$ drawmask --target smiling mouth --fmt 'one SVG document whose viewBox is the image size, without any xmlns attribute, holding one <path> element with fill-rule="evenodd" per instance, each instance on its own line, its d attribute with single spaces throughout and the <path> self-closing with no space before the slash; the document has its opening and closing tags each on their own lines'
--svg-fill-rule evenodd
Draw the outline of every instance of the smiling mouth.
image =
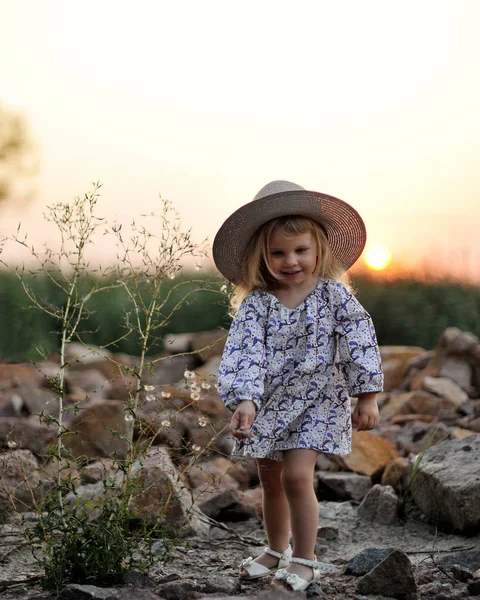
<svg viewBox="0 0 480 600">
<path fill-rule="evenodd" d="M 298 274 L 302 272 L 301 270 L 297 270 L 299 271 L 289 272 L 282 272 L 282 274 L 286 276 L 290 276 Z"/>
</svg>

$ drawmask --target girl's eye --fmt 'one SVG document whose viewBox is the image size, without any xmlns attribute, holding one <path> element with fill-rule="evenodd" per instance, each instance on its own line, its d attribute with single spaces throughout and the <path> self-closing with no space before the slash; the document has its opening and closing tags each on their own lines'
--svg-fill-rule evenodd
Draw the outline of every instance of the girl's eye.
<svg viewBox="0 0 480 600">
<path fill-rule="evenodd" d="M 272 251 L 271 254 L 273 256 L 281 256 L 282 254 L 282 252 L 278 250 L 276 251 Z"/>
<path fill-rule="evenodd" d="M 307 248 L 300 248 L 296 251 L 299 253 L 303 253 L 306 252 Z"/>
</svg>

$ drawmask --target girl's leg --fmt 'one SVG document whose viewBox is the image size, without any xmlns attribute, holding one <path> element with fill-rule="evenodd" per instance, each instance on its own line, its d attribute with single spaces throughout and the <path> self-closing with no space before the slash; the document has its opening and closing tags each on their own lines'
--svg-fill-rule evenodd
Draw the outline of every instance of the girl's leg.
<svg viewBox="0 0 480 600">
<path fill-rule="evenodd" d="M 314 552 L 317 535 L 319 510 L 318 503 L 313 486 L 313 477 L 315 464 L 319 454 L 315 451 L 307 449 L 292 449 L 284 453 L 284 460 L 282 480 L 289 506 L 293 541 L 293 556 L 310 560 L 314 560 Z M 292 562 L 287 569 L 290 573 L 295 573 L 300 577 L 307 580 L 312 578 L 312 568 Z"/>
<path fill-rule="evenodd" d="M 282 476 L 283 462 L 269 459 L 257 459 L 257 463 L 260 481 L 262 487 L 263 501 L 263 511 L 264 523 L 267 535 L 268 545 L 271 549 L 282 553 L 289 546 L 290 532 L 290 514 L 286 495 L 282 485 Z M 275 567 L 278 563 L 278 559 L 273 556 L 266 554 L 261 554 L 255 561 L 270 569 Z M 246 572 L 242 571 L 239 576 L 247 576 Z"/>
</svg>

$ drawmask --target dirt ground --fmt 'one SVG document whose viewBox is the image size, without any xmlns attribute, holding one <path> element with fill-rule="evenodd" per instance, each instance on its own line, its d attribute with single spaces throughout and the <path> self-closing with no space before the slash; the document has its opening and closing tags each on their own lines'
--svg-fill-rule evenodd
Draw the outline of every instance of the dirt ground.
<svg viewBox="0 0 480 600">
<path fill-rule="evenodd" d="M 332 527 L 336 539 L 320 540 L 317 548 L 318 560 L 338 566 L 339 574 L 325 576 L 319 584 L 325 600 L 355 599 L 357 578 L 343 574 L 347 562 L 365 548 L 393 548 L 403 550 L 410 557 L 419 589 L 419 598 L 435 598 L 433 594 L 427 593 L 429 584 L 435 582 L 436 590 L 443 588 L 448 595 L 458 593 L 462 584 L 454 580 L 448 572 L 439 568 L 435 564 L 439 557 L 447 553 L 480 546 L 480 533 L 472 537 L 466 537 L 440 531 L 435 527 L 422 521 L 419 514 L 412 512 L 406 520 L 390 525 L 373 525 L 357 519 L 355 506 L 351 503 L 321 502 L 319 525 Z M 155 564 L 143 582 L 159 595 L 162 583 L 177 581 L 181 590 L 182 580 L 213 581 L 212 585 L 203 588 L 211 592 L 202 594 L 185 587 L 184 600 L 197 600 L 203 597 L 253 596 L 270 585 L 268 578 L 250 582 L 237 583 L 238 564 L 242 558 L 260 553 L 265 541 L 261 523 L 255 519 L 213 526 L 209 540 L 193 539 L 180 541 L 174 550 L 171 562 Z M 0 531 L 0 594 L 3 599 L 49 600 L 57 596 L 42 591 L 39 582 L 41 571 L 25 544 L 18 529 L 5 525 Z M 320 597 L 320 592 L 318 588 L 311 590 L 309 597 Z M 222 590 L 222 580 L 226 586 Z"/>
</svg>

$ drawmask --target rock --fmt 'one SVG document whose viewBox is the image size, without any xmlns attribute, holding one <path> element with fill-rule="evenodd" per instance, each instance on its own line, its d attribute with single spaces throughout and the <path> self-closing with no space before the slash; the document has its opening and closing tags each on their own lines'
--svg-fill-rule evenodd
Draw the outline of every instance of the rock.
<svg viewBox="0 0 480 600">
<path fill-rule="evenodd" d="M 407 424 L 411 422 L 420 421 L 426 423 L 430 423 L 436 420 L 438 418 L 434 415 L 412 414 L 398 414 L 390 419 L 391 424 L 395 425 L 396 424 L 403 425 Z"/>
<path fill-rule="evenodd" d="M 296 592 L 290 591 L 280 587 L 276 587 L 274 588 L 265 590 L 257 594 L 245 596 L 246 595 L 224 596 L 217 596 L 219 595 L 211 596 L 198 596 L 198 600 L 273 600 L 299 600 L 299 594 Z M 307 595 L 307 599 L 321 597 L 317 595 L 310 597 L 310 591 L 313 585 L 308 590 Z"/>
<path fill-rule="evenodd" d="M 475 431 L 470 430 L 458 427 L 453 427 L 450 433 L 450 439 L 458 439 L 462 440 L 476 434 L 478 433 Z"/>
<path fill-rule="evenodd" d="M 232 480 L 237 483 L 237 485 L 233 484 L 234 488 L 239 487 L 238 482 L 233 477 L 231 473 L 234 467 L 234 462 L 224 457 L 218 456 L 208 461 L 203 461 L 193 465 L 188 472 L 189 481 L 192 488 L 199 488 L 204 486 L 213 484 L 215 482 L 221 482 L 225 477 L 229 484 L 232 484 Z"/>
<path fill-rule="evenodd" d="M 213 356 L 221 356 L 226 342 L 226 334 L 225 330 L 219 329 L 209 331 L 196 333 L 178 334 L 168 334 L 163 338 L 165 350 L 172 355 L 183 353 L 196 353 L 203 363 L 208 362 Z"/>
<path fill-rule="evenodd" d="M 367 548 L 358 554 L 348 562 L 345 572 L 346 575 L 361 576 L 369 572 L 383 561 L 390 554 L 394 551 L 394 548 Z"/>
<path fill-rule="evenodd" d="M 422 388 L 428 392 L 431 392 L 441 397 L 449 402 L 458 409 L 462 404 L 468 400 L 468 396 L 464 390 L 456 383 L 447 377 L 439 377 L 435 378 L 426 376 L 422 381 Z"/>
<path fill-rule="evenodd" d="M 110 350 L 92 345 L 87 346 L 78 342 L 70 342 L 65 349 L 65 363 L 76 363 L 89 364 L 97 362 L 100 359 L 109 359 L 112 355 Z"/>
<path fill-rule="evenodd" d="M 150 405 L 138 411 L 134 435 L 135 439 L 153 445 L 166 445 L 177 450 L 185 446 L 185 442 L 189 436 L 188 432 L 191 424 L 193 427 L 193 421 L 198 421 L 198 416 L 193 414 L 187 410 L 180 411 L 178 407 L 173 406 L 162 410 Z"/>
<path fill-rule="evenodd" d="M 124 458 L 127 451 L 127 442 L 119 437 L 128 435 L 131 428 L 131 423 L 125 420 L 126 413 L 122 404 L 111 400 L 105 400 L 101 402 L 93 404 L 84 409 L 72 422 L 69 428 L 70 433 L 62 438 L 65 446 L 76 458 L 94 459 L 106 457 L 111 457 L 116 453 L 119 458 Z M 118 432 L 119 436 L 115 436 L 112 432 Z"/>
<path fill-rule="evenodd" d="M 412 383 L 412 389 L 421 387 L 424 376 L 445 377 L 452 380 L 467 392 L 470 390 L 472 381 L 472 363 L 475 363 L 475 357 L 478 350 L 478 338 L 472 334 L 452 327 L 445 330 L 439 340 L 433 356 L 423 370 L 418 373 Z"/>
<path fill-rule="evenodd" d="M 44 494 L 44 489 L 41 485 L 41 480 L 39 470 L 39 465 L 33 454 L 28 450 L 12 450 L 0 455 L 0 514 L 13 511 L 21 513 L 27 512 L 31 509 L 37 508 L 37 503 Z"/>
<path fill-rule="evenodd" d="M 402 551 L 398 550 L 394 550 L 379 564 L 360 579 L 357 585 L 357 591 L 362 594 L 378 594 L 396 598 L 400 600 L 408 600 L 416 598 L 417 587 L 413 575 L 412 567 L 408 556 Z"/>
<path fill-rule="evenodd" d="M 182 481 L 180 474 L 172 462 L 167 450 L 163 448 L 151 448 L 143 459 L 135 462 L 132 469 L 132 477 L 138 476 L 138 482 L 141 488 L 139 492 L 134 497 L 130 506 L 132 511 L 142 517 L 147 517 L 154 522 L 161 518 L 165 524 L 171 528 L 173 534 L 177 533 L 184 537 L 190 535 L 196 535 L 200 537 L 208 537 L 209 526 L 204 516 L 193 505 L 191 496 Z"/>
<path fill-rule="evenodd" d="M 473 578 L 473 573 L 468 569 L 464 567 L 457 564 L 453 564 L 451 570 L 452 575 L 456 581 L 459 581 L 465 583 L 469 581 L 469 580 Z"/>
<path fill-rule="evenodd" d="M 469 422 L 468 425 L 468 429 L 471 431 L 478 433 L 480 433 L 480 417 L 477 417 Z"/>
<path fill-rule="evenodd" d="M 107 597 L 106 600 L 165 600 L 159 596 L 148 589 L 136 587 L 129 587 L 116 590 L 113 594 Z"/>
<path fill-rule="evenodd" d="M 372 476 L 382 472 L 388 463 L 399 455 L 391 443 L 367 431 L 353 431 L 352 438 L 352 452 L 346 456 L 342 456 L 337 459 L 347 469 L 363 475 Z"/>
<path fill-rule="evenodd" d="M 113 459 L 104 459 L 100 461 L 96 461 L 85 466 L 81 473 L 81 480 L 83 484 L 94 484 L 102 481 L 115 472 L 115 463 Z"/>
<path fill-rule="evenodd" d="M 453 357 L 447 357 L 442 362 L 439 369 L 439 376 L 447 378 L 454 382 L 468 393 L 471 392 L 472 386 L 471 387 L 472 377 L 472 368 L 470 364 L 464 360 Z"/>
<path fill-rule="evenodd" d="M 58 596 L 58 600 L 106 600 L 115 593 L 115 588 L 102 588 L 91 585 L 70 584 L 63 589 Z"/>
<path fill-rule="evenodd" d="M 33 386 L 38 386 L 41 377 L 37 370 L 33 367 L 31 363 L 0 363 L 0 381 L 2 389 L 13 388 L 23 384 L 29 384 Z"/>
<path fill-rule="evenodd" d="M 401 383 L 407 367 L 411 360 L 423 355 L 425 352 L 424 348 L 403 346 L 380 346 L 380 352 L 384 374 L 384 391 L 390 391 L 399 387 Z"/>
<path fill-rule="evenodd" d="M 413 442 L 413 453 L 418 454 L 423 453 L 428 448 L 449 439 L 451 431 L 449 427 L 440 422 L 436 422 L 429 424 L 424 424 L 419 422 L 412 424 Z"/>
<path fill-rule="evenodd" d="M 239 482 L 230 475 L 230 469 L 235 465 L 231 461 L 223 457 L 217 457 L 212 460 L 193 465 L 189 472 L 190 487 L 194 488 L 192 493 L 195 498 L 195 503 L 205 515 L 221 521 L 229 520 L 228 515 L 229 509 L 235 507 L 239 504 L 241 496 L 239 489 Z"/>
<path fill-rule="evenodd" d="M 233 518 L 233 514 L 229 515 L 229 509 L 237 505 L 240 501 L 241 496 L 239 492 L 236 488 L 224 489 L 215 488 L 211 489 L 207 488 L 206 490 L 194 490 L 195 504 L 203 513 L 210 517 L 214 518 L 219 521 L 238 520 Z M 235 482 L 238 488 L 238 483 L 232 478 L 229 478 Z"/>
<path fill-rule="evenodd" d="M 208 536 L 209 527 L 206 517 L 193 503 L 191 495 L 184 484 L 181 476 L 171 460 L 167 449 L 155 447 L 150 449 L 144 457 L 134 462 L 131 472 L 131 478 L 136 481 L 130 505 L 131 512 L 156 524 L 162 523 L 166 533 L 183 537 L 193 535 L 204 538 Z M 123 473 L 120 469 L 110 474 L 111 484 L 106 491 L 103 480 L 96 483 L 79 485 L 74 491 L 65 496 L 65 502 L 74 503 L 79 499 L 87 506 L 91 520 L 98 518 L 102 503 L 113 496 L 118 495 L 118 489 L 123 483 Z"/>
<path fill-rule="evenodd" d="M 203 363 L 208 363 L 213 357 L 221 357 L 226 343 L 227 331 L 220 329 L 212 330 L 193 334 L 192 343 L 192 349 L 200 358 Z"/>
<path fill-rule="evenodd" d="M 106 398 L 124 402 L 128 401 L 130 397 L 135 394 L 136 387 L 138 380 L 135 376 L 122 373 L 122 376 L 117 375 L 109 380 L 109 387 Z"/>
<path fill-rule="evenodd" d="M 441 567 L 445 569 L 452 569 L 455 565 L 468 570 L 473 573 L 475 579 L 476 571 L 480 569 L 480 547 L 470 549 L 446 554 L 436 557 L 435 562 Z"/>
<path fill-rule="evenodd" d="M 7 392 L 0 395 L 0 418 L 13 417 L 20 417 L 23 409 L 24 403 L 22 397 L 15 391 L 11 390 Z"/>
<path fill-rule="evenodd" d="M 463 440 L 449 440 L 430 448 L 426 450 L 418 467 L 418 472 L 412 486 L 412 493 L 415 503 L 432 522 L 448 527 L 463 533 L 474 532 L 480 530 L 480 435 L 475 435 Z"/>
<path fill-rule="evenodd" d="M 0 444 L 5 447 L 14 444 L 14 448 L 30 450 L 37 456 L 40 456 L 51 442 L 55 436 L 55 425 L 50 426 L 40 423 L 38 417 L 18 418 L 0 418 Z"/>
<path fill-rule="evenodd" d="M 382 475 L 381 482 L 381 486 L 391 486 L 397 494 L 403 493 L 410 470 L 410 464 L 409 460 L 403 457 L 398 457 L 389 463 L 386 467 Z"/>
<path fill-rule="evenodd" d="M 443 410 L 457 410 L 458 404 L 453 401 L 422 390 L 416 390 L 392 397 L 390 401 L 380 412 L 382 422 L 391 421 L 395 416 L 403 414 L 416 414 L 437 416 Z"/>
<path fill-rule="evenodd" d="M 335 461 L 326 453 L 321 452 L 318 456 L 315 467 L 315 470 L 326 472 L 331 471 L 338 471 L 338 467 Z"/>
<path fill-rule="evenodd" d="M 338 527 L 330 526 L 319 526 L 317 529 L 317 538 L 331 541 L 337 539 L 339 534 L 339 530 Z"/>
<path fill-rule="evenodd" d="M 191 340 L 192 334 L 186 333 L 179 334 L 168 334 L 163 337 L 163 343 L 165 350 L 168 354 L 173 355 L 186 353 L 192 351 Z"/>
<path fill-rule="evenodd" d="M 59 408 L 59 399 L 58 394 L 51 390 L 39 387 L 26 386 L 17 387 L 17 393 L 21 396 L 23 403 L 23 410 L 32 415 L 39 415 L 43 413 L 50 415 L 57 415 Z"/>
<path fill-rule="evenodd" d="M 358 508 L 358 516 L 364 520 L 374 523 L 383 524 L 390 524 L 396 521 L 397 516 L 399 500 L 392 486 L 383 486 L 376 483 L 368 493 Z"/>
<path fill-rule="evenodd" d="M 86 395 L 85 400 L 98 401 L 106 399 L 110 392 L 110 386 L 109 379 L 99 370 L 91 368 L 84 370 L 76 370 L 71 368 L 67 368 L 65 374 L 65 381 L 68 386 L 78 388 L 84 391 Z"/>
<path fill-rule="evenodd" d="M 360 502 L 365 496 L 372 486 L 371 478 L 364 475 L 348 472 L 338 472 L 334 473 L 330 472 L 317 472 L 315 476 L 317 483 L 316 492 L 319 500 L 352 500 Z"/>
<path fill-rule="evenodd" d="M 276 589 L 266 590 L 254 596 L 252 600 L 298 600 L 299 597 L 297 592 L 293 592 L 285 589 L 279 588 L 274 588 Z"/>
<path fill-rule="evenodd" d="M 475 596 L 480 596 L 480 580 L 475 580 L 477 581 L 472 581 L 467 584 L 467 588 L 470 595 Z"/>
<path fill-rule="evenodd" d="M 157 386 L 162 386 L 176 383 L 183 380 L 185 370 L 192 370 L 196 368 L 198 364 L 198 360 L 195 356 L 189 355 L 176 355 L 174 356 L 163 356 L 152 359 L 153 364 L 152 369 L 153 373 L 148 378 L 148 383 Z"/>
<path fill-rule="evenodd" d="M 238 591 L 239 587 L 239 582 L 237 578 L 228 577 L 217 575 L 210 575 L 207 579 L 203 580 L 191 579 L 182 579 L 160 584 L 156 589 L 156 592 L 167 600 L 185 600 L 191 597 L 202 598 L 201 594 L 211 594 L 224 593 L 228 596 Z M 194 596 L 195 591 L 198 595 Z"/>
<path fill-rule="evenodd" d="M 224 403 L 219 394 L 216 390 L 212 389 L 207 392 L 203 392 L 196 404 L 201 413 L 211 416 L 219 416 L 224 415 L 228 418 L 226 420 L 227 422 L 231 419 L 231 414 L 225 407 Z"/>
<path fill-rule="evenodd" d="M 260 521 L 263 517 L 262 496 L 262 491 L 260 486 L 253 488 L 249 489 L 242 493 L 239 504 L 238 511 L 246 516 L 256 516 Z"/>
</svg>

